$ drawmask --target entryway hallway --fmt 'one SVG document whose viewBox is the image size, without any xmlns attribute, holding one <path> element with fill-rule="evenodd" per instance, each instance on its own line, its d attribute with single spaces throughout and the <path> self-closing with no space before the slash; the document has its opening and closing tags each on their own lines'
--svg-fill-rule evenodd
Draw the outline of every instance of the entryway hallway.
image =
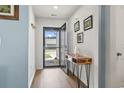
<svg viewBox="0 0 124 93">
<path fill-rule="evenodd" d="M 26 5 L 16 5 L 18 6 L 10 5 L 0 6 L 2 10 L 1 13 L 4 10 L 13 8 L 12 11 L 18 14 L 18 18 L 14 19 L 10 17 L 0 17 L 0 70 L 0 88 L 28 88 L 32 87 L 39 88 L 43 88 L 47 87 L 52 88 L 80 88 L 80 82 L 88 88 L 96 88 L 115 87 L 119 88 L 124 86 L 124 75 L 123 71 L 124 65 L 124 21 L 124 6 L 122 6 L 88 5 L 84 6 L 80 5 L 34 5 L 30 6 Z M 45 42 L 44 37 L 44 28 L 50 28 L 54 28 L 54 30 L 47 30 L 51 32 L 55 30 L 55 28 L 58 28 L 57 32 L 53 34 L 51 33 L 47 33 Z M 54 63 L 58 64 L 53 66 L 61 68 L 48 68 L 47 66 Z M 51 63 L 46 66 L 45 62 L 45 58 Z M 68 71 L 69 72 L 74 75 L 69 75 Z M 52 58 L 53 62 L 50 62 Z M 45 54 L 45 49 L 47 50 Z M 58 40 L 59 42 L 55 41 Z"/>
</svg>

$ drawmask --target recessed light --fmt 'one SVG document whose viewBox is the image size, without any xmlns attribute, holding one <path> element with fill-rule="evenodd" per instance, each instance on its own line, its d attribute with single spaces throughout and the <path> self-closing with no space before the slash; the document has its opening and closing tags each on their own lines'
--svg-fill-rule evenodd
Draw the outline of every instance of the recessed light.
<svg viewBox="0 0 124 93">
<path fill-rule="evenodd" d="M 58 6 L 54 6 L 53 8 L 57 10 L 58 8 Z"/>
</svg>

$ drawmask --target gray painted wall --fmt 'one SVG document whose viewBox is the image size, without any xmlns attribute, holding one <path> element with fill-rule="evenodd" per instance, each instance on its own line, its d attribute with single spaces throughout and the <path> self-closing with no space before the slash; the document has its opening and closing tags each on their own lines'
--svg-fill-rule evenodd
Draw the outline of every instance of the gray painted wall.
<svg viewBox="0 0 124 93">
<path fill-rule="evenodd" d="M 19 17 L 19 21 L 11 20 L 4 20 L 0 19 L 0 36 L 2 43 L 0 46 L 0 87 L 28 87 L 28 6 L 20 6 L 19 9 L 19 13 L 20 13 Z"/>
<path fill-rule="evenodd" d="M 75 47 L 76 46 L 78 48 L 80 55 L 87 56 L 92 58 L 91 70 L 90 75 L 90 87 L 97 88 L 98 86 L 98 76 L 99 68 L 98 70 L 99 62 L 99 50 L 98 52 L 99 44 L 98 46 L 99 39 L 99 35 L 98 37 L 99 33 L 99 6 L 95 5 L 97 6 L 88 5 L 86 6 L 81 6 L 71 17 L 69 21 L 68 40 L 72 42 L 67 43 L 69 44 L 69 53 L 74 53 Z M 88 30 L 89 31 L 84 31 L 83 24 L 83 20 L 90 16 L 91 15 L 93 15 L 93 28 Z M 83 36 L 84 42 L 82 43 L 77 43 L 77 34 L 79 33 L 82 32 L 84 33 L 84 38 Z M 86 84 L 87 83 L 85 71 L 85 67 L 83 65 L 82 74 L 81 80 Z M 80 30 L 76 32 L 74 32 L 74 23 L 75 23 L 79 20 L 80 22 Z M 70 65 L 70 68 L 72 72 L 72 65 Z M 75 74 L 76 75 L 77 75 L 76 71 Z"/>
</svg>

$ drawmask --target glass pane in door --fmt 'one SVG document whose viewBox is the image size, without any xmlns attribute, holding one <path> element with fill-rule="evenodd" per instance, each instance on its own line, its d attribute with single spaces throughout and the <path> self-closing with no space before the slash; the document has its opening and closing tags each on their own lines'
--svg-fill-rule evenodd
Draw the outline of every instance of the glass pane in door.
<svg viewBox="0 0 124 93">
<path fill-rule="evenodd" d="M 46 31 L 45 32 L 45 54 L 44 52 L 45 56 L 45 66 L 59 66 L 59 32 L 55 30 L 48 30 Z"/>
</svg>

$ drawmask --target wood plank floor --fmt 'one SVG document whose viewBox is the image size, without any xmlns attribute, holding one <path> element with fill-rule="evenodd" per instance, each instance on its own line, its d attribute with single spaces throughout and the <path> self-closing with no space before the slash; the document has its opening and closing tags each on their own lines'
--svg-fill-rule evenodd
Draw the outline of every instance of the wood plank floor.
<svg viewBox="0 0 124 93">
<path fill-rule="evenodd" d="M 72 77 L 73 76 L 68 76 L 64 73 L 62 69 L 58 68 L 47 68 L 45 69 L 36 71 L 34 79 L 32 83 L 31 89 L 32 88 L 76 88 L 77 87 L 76 78 Z"/>
</svg>

